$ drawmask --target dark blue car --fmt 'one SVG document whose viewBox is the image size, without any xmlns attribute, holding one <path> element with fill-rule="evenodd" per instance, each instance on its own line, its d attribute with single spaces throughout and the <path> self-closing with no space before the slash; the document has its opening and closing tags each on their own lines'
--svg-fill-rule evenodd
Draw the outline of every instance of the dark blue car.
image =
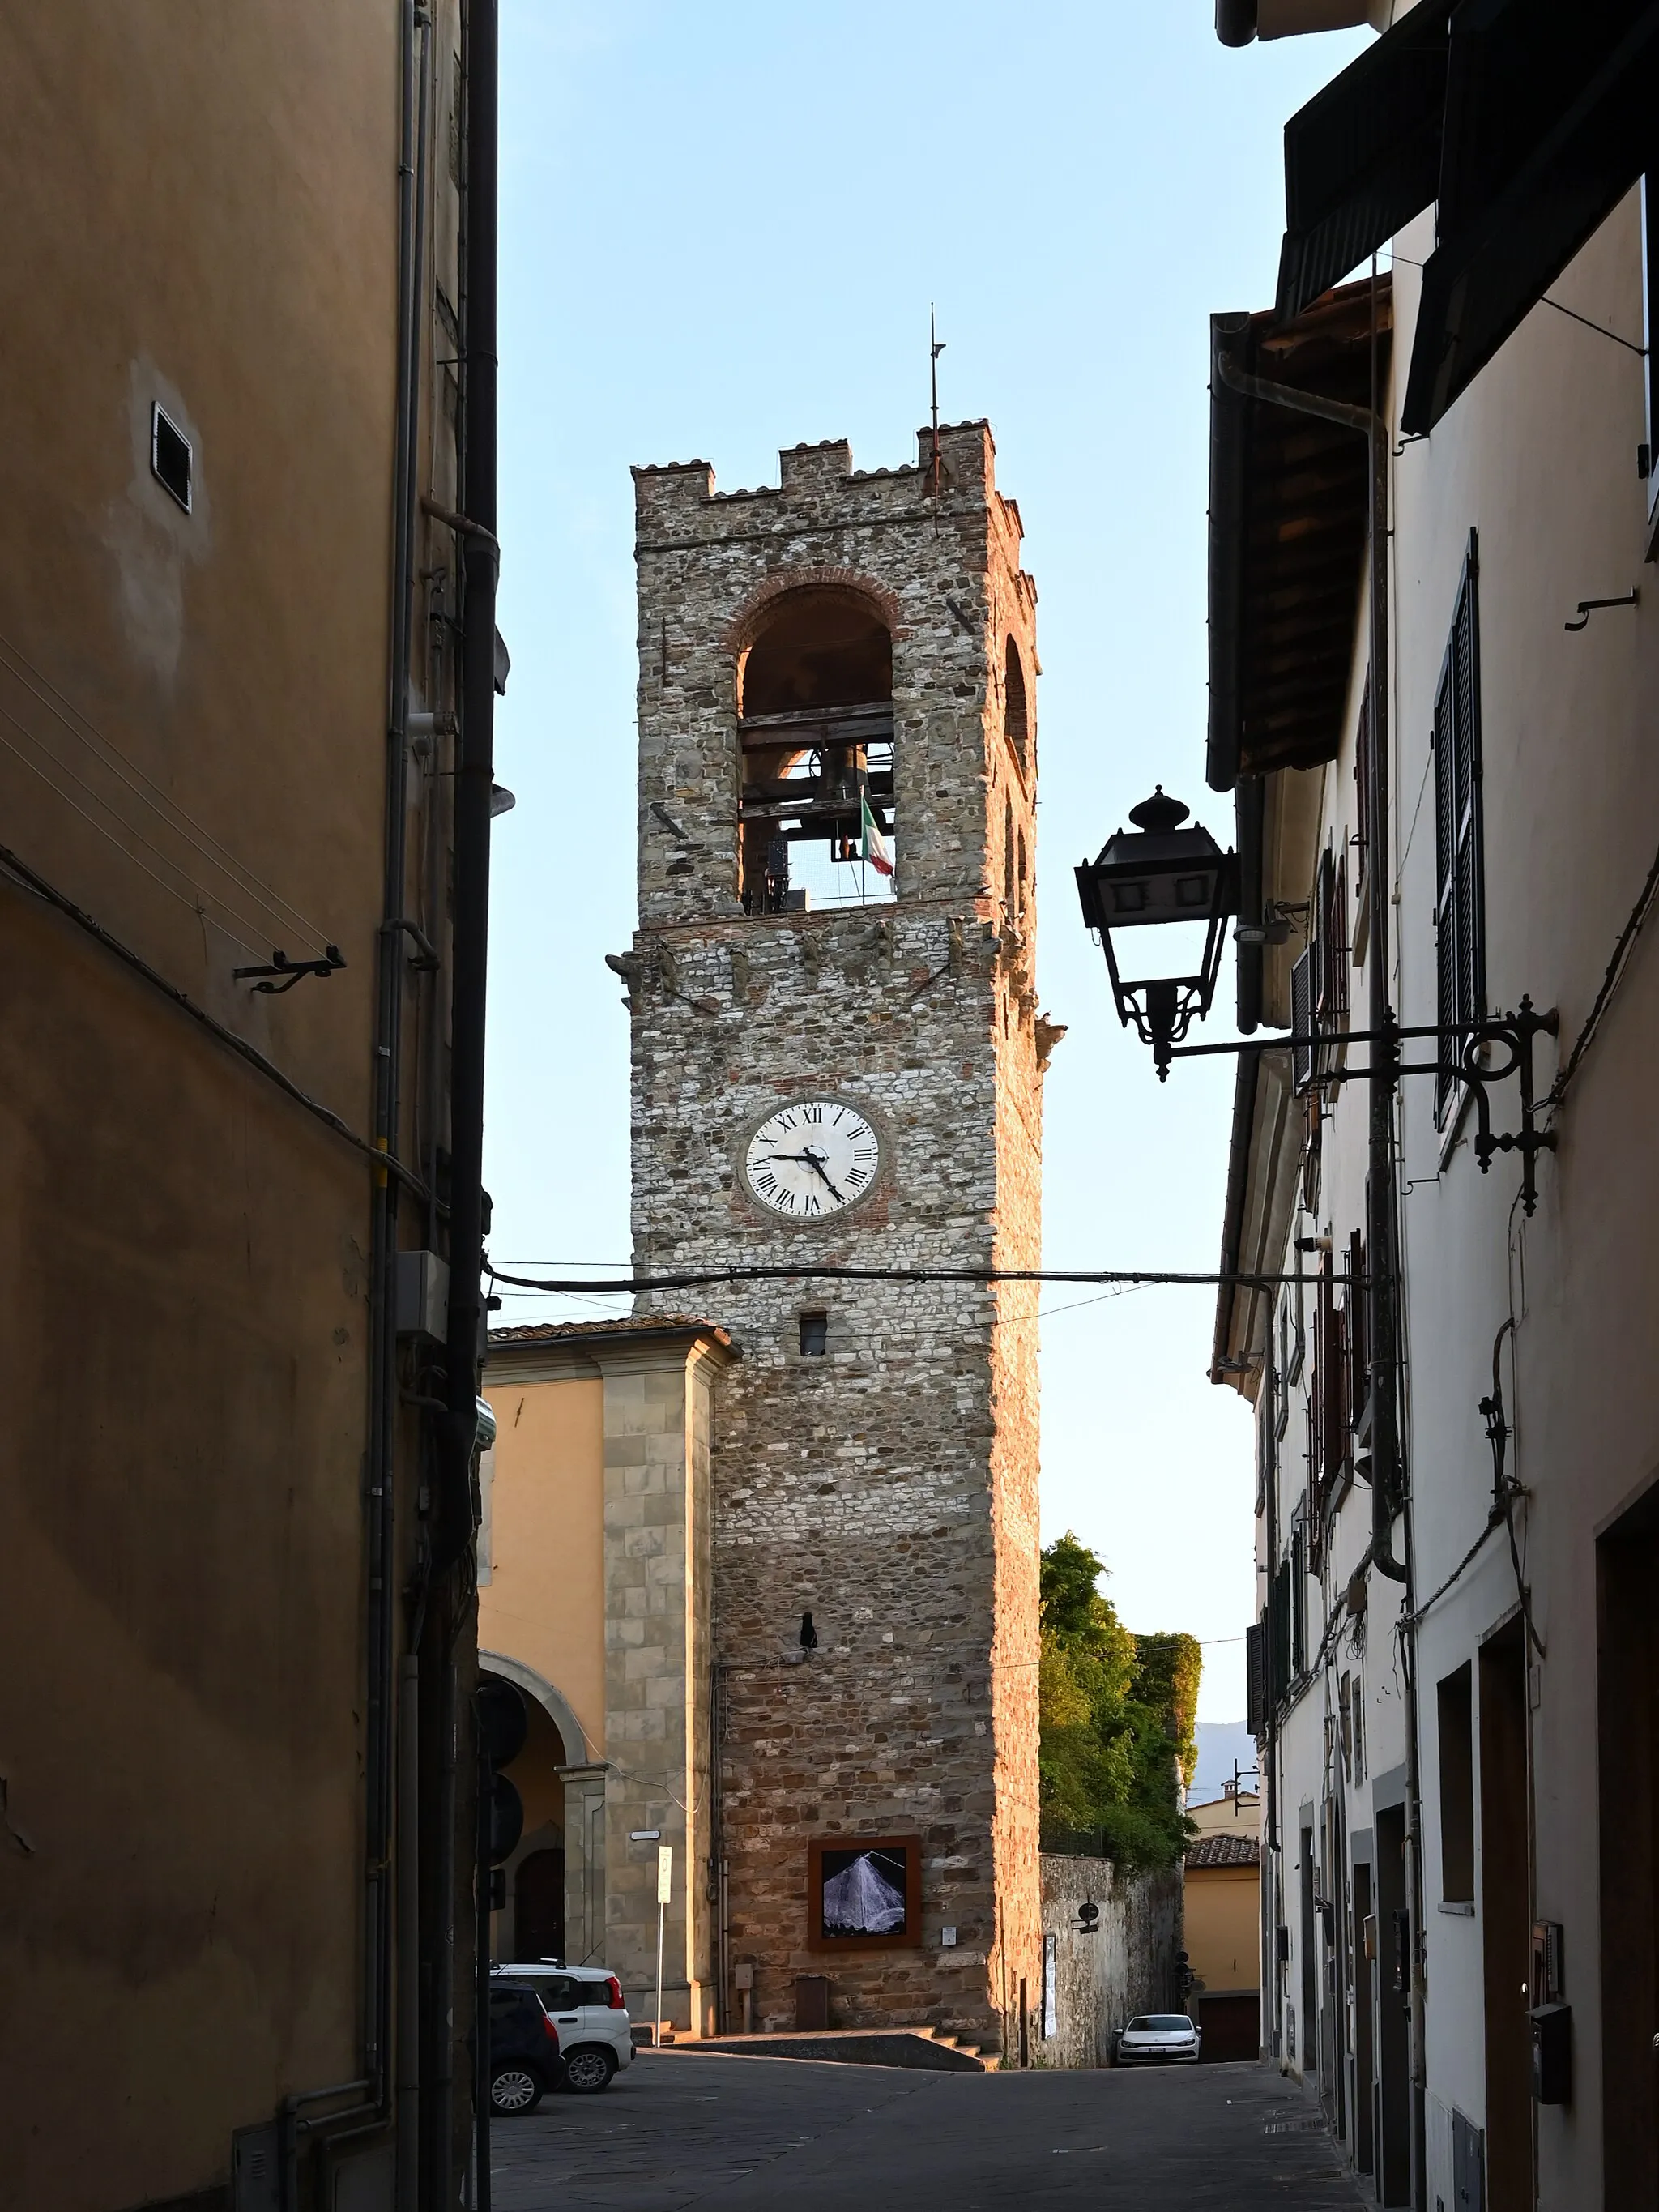
<svg viewBox="0 0 1659 2212">
<path fill-rule="evenodd" d="M 557 2030 L 536 1990 L 526 1984 L 495 1982 L 490 1988 L 490 2107 L 495 2116 L 516 2117 L 535 2111 L 546 2090 L 556 2086 L 563 2072 Z"/>
</svg>

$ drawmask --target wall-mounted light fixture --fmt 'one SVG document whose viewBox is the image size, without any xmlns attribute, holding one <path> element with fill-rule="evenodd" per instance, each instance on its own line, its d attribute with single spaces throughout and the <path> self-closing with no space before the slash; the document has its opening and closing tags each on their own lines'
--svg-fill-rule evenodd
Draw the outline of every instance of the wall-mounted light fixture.
<svg viewBox="0 0 1659 2212">
<path fill-rule="evenodd" d="M 1186 1035 L 1192 1018 L 1206 1015 L 1212 1002 L 1224 939 L 1224 921 L 1237 908 L 1237 862 L 1199 823 L 1184 828 L 1190 809 L 1164 793 L 1160 784 L 1153 794 L 1129 811 L 1133 831 L 1116 830 L 1092 863 L 1084 862 L 1074 871 L 1085 925 L 1098 933 L 1107 962 L 1119 1019 L 1152 1047 L 1160 1081 L 1166 1079 L 1172 1047 Z M 1121 932 L 1169 924 L 1188 924 L 1194 938 L 1185 972 L 1140 977 L 1125 975 L 1116 940 Z"/>
</svg>

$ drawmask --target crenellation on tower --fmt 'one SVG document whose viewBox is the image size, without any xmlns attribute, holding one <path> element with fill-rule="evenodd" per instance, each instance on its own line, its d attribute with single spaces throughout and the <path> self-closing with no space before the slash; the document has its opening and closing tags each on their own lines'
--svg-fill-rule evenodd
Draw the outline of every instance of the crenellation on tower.
<svg viewBox="0 0 1659 2212">
<path fill-rule="evenodd" d="M 811 1266 L 988 1269 L 1041 1261 L 1041 1063 L 1035 1000 L 1036 589 L 1020 568 L 1018 511 L 997 492 L 988 424 L 942 428 L 937 502 L 930 429 L 912 469 L 856 473 L 844 440 L 787 449 L 775 489 L 728 500 L 705 465 L 635 471 L 639 516 L 639 932 L 624 958 L 632 1026 L 635 1270 L 799 1264 L 805 1274 L 710 1291 L 703 1303 L 743 1355 L 724 1378 L 711 1463 L 716 1864 L 700 1869 L 726 1914 L 699 1971 L 731 2017 L 730 1966 L 754 1966 L 756 2024 L 793 2025 L 799 1976 L 828 1975 L 836 2025 L 923 2021 L 997 2045 L 1042 1954 L 1036 1824 L 1037 1460 L 1035 1285 L 813 1278 Z M 823 1869 L 857 1858 L 862 1838 L 888 1871 L 917 1856 L 902 1929 L 827 1932 Z"/>
</svg>

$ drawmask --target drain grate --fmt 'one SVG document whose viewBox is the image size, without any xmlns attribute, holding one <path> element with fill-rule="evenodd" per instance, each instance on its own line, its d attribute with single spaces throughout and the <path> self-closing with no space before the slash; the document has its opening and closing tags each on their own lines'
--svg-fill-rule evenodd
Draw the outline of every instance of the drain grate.
<svg viewBox="0 0 1659 2212">
<path fill-rule="evenodd" d="M 1261 2131 L 1266 2136 L 1316 2134 L 1324 2132 L 1325 2123 L 1316 2117 L 1286 2120 L 1265 2122 Z"/>
</svg>

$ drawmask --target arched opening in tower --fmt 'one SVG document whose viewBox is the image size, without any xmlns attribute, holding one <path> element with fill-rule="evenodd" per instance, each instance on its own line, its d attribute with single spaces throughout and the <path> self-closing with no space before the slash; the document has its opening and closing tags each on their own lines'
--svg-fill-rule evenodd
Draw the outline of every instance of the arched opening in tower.
<svg viewBox="0 0 1659 2212">
<path fill-rule="evenodd" d="M 1007 638 L 1006 648 L 1004 689 L 1004 732 L 1017 757 L 1023 773 L 1028 770 L 1029 710 L 1027 689 L 1020 653 L 1013 637 Z"/>
<path fill-rule="evenodd" d="M 738 665 L 738 732 L 742 768 L 739 801 L 740 891 L 744 911 L 756 915 L 871 902 L 891 897 L 896 866 L 891 635 L 878 607 L 861 592 L 834 586 L 804 586 L 774 600 Z"/>
</svg>

